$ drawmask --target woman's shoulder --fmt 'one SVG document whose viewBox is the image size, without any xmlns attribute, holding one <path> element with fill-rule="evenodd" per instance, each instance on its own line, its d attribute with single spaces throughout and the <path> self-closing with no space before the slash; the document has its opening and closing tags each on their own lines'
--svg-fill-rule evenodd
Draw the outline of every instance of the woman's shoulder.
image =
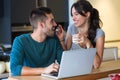
<svg viewBox="0 0 120 80">
<path fill-rule="evenodd" d="M 98 27 L 96 34 L 95 41 L 95 43 L 97 39 L 102 36 L 105 36 L 105 34 L 103 30 L 99 28 Z"/>
<path fill-rule="evenodd" d="M 68 31 L 70 34 L 71 35 L 76 34 L 78 31 L 74 24 L 70 24 L 68 27 Z"/>
<path fill-rule="evenodd" d="M 102 29 L 98 28 L 97 31 L 97 35 L 105 35 L 104 31 Z"/>
<path fill-rule="evenodd" d="M 73 28 L 71 29 L 76 28 L 74 24 L 69 24 L 68 28 Z"/>
</svg>

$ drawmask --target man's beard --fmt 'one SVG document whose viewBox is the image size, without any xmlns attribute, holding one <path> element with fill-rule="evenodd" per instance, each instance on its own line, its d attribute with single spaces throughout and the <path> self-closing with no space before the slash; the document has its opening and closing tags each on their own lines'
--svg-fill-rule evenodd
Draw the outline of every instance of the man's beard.
<svg viewBox="0 0 120 80">
<path fill-rule="evenodd" d="M 50 37 L 53 37 L 55 35 L 55 31 L 52 27 L 51 29 L 47 28 L 47 32 L 45 34 Z"/>
</svg>

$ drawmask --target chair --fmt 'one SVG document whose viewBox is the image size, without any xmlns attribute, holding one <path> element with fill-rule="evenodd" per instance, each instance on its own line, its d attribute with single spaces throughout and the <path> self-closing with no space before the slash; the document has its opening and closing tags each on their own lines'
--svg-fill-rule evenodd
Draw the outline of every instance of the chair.
<svg viewBox="0 0 120 80">
<path fill-rule="evenodd" d="M 116 47 L 111 47 L 109 48 L 104 48 L 103 57 L 103 61 L 112 60 L 117 60 L 118 58 L 118 48 Z"/>
</svg>

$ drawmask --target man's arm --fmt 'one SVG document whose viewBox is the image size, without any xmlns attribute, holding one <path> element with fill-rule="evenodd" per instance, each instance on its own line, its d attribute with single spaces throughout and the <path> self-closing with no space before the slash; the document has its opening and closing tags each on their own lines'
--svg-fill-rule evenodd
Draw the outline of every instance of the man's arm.
<svg viewBox="0 0 120 80">
<path fill-rule="evenodd" d="M 59 69 L 58 68 L 56 65 L 57 64 L 51 64 L 50 66 L 42 68 L 37 68 L 39 67 L 34 68 L 22 65 L 24 64 L 24 60 L 23 62 L 24 58 L 24 54 L 21 40 L 19 39 L 21 38 L 16 38 L 14 41 L 12 48 L 11 54 L 10 57 L 10 63 L 11 75 L 13 76 L 28 75 L 37 75 L 43 73 L 48 73 L 56 71 L 55 72 Z"/>
<path fill-rule="evenodd" d="M 50 74 L 48 73 L 54 72 L 58 72 L 59 66 L 58 64 L 52 63 L 50 66 L 42 68 L 31 68 L 26 66 L 25 65 L 22 69 L 21 75 L 25 76 L 30 75 L 39 75 L 43 73 Z"/>
</svg>

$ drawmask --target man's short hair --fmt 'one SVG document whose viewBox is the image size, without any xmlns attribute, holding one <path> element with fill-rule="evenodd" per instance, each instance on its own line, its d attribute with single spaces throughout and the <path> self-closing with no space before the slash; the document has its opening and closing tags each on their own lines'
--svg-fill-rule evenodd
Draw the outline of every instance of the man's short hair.
<svg viewBox="0 0 120 80">
<path fill-rule="evenodd" d="M 46 7 L 39 7 L 41 8 L 37 8 L 31 11 L 29 18 L 31 26 L 33 26 L 34 30 L 35 29 L 37 28 L 37 24 L 39 21 L 44 22 L 45 22 L 47 18 L 46 14 L 51 14 L 52 12 L 52 10 L 50 8 Z"/>
</svg>

